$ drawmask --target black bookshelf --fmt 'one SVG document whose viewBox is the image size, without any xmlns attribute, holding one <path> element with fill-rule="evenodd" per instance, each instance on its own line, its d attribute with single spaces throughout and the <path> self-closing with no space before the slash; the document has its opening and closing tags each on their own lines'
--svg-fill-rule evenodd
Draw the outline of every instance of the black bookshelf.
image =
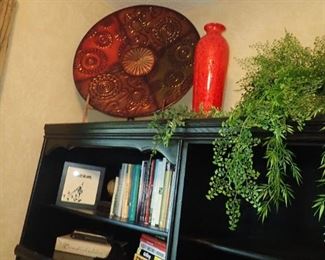
<svg viewBox="0 0 325 260">
<path fill-rule="evenodd" d="M 208 181 L 214 170 L 212 162 L 212 142 L 217 135 L 223 120 L 191 120 L 186 122 L 186 126 L 178 129 L 169 147 L 158 147 L 157 158 L 165 157 L 176 166 L 176 184 L 173 199 L 172 216 L 169 229 L 165 230 L 132 222 L 123 221 L 109 217 L 107 212 L 62 207 L 55 204 L 64 162 L 69 161 L 106 167 L 105 183 L 117 176 L 118 170 L 122 163 L 139 163 L 150 158 L 154 131 L 148 127 L 148 121 L 59 124 L 45 124 L 44 141 L 20 241 L 15 250 L 17 259 L 51 259 L 54 249 L 56 237 L 79 228 L 83 228 L 104 233 L 120 241 L 127 241 L 128 258 L 132 259 L 138 245 L 141 234 L 144 233 L 165 238 L 167 245 L 167 260 L 215 259 L 325 259 L 324 228 L 312 214 L 311 204 L 316 191 L 315 182 L 317 177 L 320 156 L 325 144 L 325 134 L 319 130 L 325 126 L 325 118 L 319 118 L 307 123 L 304 131 L 296 133 L 288 137 L 288 146 L 294 151 L 297 162 L 302 171 L 305 183 L 300 187 L 294 187 L 296 198 L 290 208 L 280 208 L 278 214 L 271 215 L 264 224 L 260 223 L 255 214 L 250 208 L 244 208 L 238 230 L 234 232 L 229 231 L 222 198 L 209 202 L 205 197 L 208 187 Z M 257 148 L 255 163 L 262 171 L 264 166 L 263 148 Z M 265 132 L 256 129 L 255 134 L 267 136 Z M 108 200 L 104 187 L 101 200 Z"/>
</svg>

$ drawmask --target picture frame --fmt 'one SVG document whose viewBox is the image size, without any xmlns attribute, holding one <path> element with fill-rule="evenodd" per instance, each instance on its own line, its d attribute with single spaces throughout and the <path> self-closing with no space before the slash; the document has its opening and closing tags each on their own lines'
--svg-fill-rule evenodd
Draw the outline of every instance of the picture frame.
<svg viewBox="0 0 325 260">
<path fill-rule="evenodd" d="M 105 172 L 105 168 L 103 167 L 85 164 L 70 162 L 66 161 L 64 164 L 60 183 L 56 201 L 56 205 L 67 207 L 77 208 L 92 209 L 96 209 L 97 206 L 100 199 L 103 183 Z"/>
</svg>

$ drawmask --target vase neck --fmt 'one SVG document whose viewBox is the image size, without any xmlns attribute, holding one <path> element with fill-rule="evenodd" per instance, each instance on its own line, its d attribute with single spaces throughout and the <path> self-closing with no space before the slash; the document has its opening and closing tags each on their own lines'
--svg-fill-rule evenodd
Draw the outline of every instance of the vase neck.
<svg viewBox="0 0 325 260">
<path fill-rule="evenodd" d="M 208 33 L 211 32 L 216 32 L 220 33 L 224 31 L 226 30 L 224 29 L 226 29 L 224 25 L 219 23 L 209 23 L 204 26 L 204 30 Z"/>
</svg>

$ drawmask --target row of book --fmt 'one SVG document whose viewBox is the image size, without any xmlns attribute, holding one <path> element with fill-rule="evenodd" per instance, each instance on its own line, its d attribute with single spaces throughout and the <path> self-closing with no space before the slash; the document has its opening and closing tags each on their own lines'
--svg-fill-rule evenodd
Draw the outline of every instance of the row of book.
<svg viewBox="0 0 325 260">
<path fill-rule="evenodd" d="M 119 175 L 115 177 L 114 188 L 110 210 L 110 217 L 114 218 L 118 218 L 125 221 L 134 222 L 164 229 L 168 229 L 171 217 L 172 199 L 172 194 L 174 194 L 175 184 L 175 167 L 165 158 L 159 159 L 145 160 L 140 164 L 123 163 L 120 170 Z"/>
<path fill-rule="evenodd" d="M 133 260 L 165 260 L 166 258 L 166 254 L 167 250 L 166 241 L 163 240 L 153 236 L 146 234 L 142 234 L 140 238 L 139 246 L 136 253 L 135 252 Z"/>
</svg>

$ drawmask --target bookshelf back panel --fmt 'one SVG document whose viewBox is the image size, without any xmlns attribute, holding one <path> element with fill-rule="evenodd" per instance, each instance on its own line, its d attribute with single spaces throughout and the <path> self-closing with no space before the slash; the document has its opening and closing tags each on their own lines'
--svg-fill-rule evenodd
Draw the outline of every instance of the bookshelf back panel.
<svg viewBox="0 0 325 260">
<path fill-rule="evenodd" d="M 303 185 L 297 186 L 289 177 L 287 181 L 291 182 L 295 197 L 290 207 L 281 206 L 278 213 L 274 209 L 263 224 L 256 215 L 256 211 L 243 202 L 241 213 L 241 219 L 237 230 L 233 232 L 228 230 L 227 218 L 224 207 L 225 200 L 222 196 L 210 201 L 205 197 L 209 188 L 208 183 L 214 171 L 214 165 L 211 163 L 213 154 L 212 145 L 204 144 L 190 144 L 188 148 L 188 155 L 186 167 L 185 185 L 183 194 L 182 217 L 180 232 L 180 238 L 192 237 L 208 239 L 212 238 L 217 243 L 234 248 L 240 248 L 254 251 L 262 253 L 267 251 L 276 255 L 286 255 L 289 248 L 295 245 L 301 245 L 301 251 L 306 252 L 312 250 L 316 252 L 325 254 L 323 235 L 324 229 L 313 215 L 313 211 L 311 207 L 317 191 L 315 180 L 320 177 L 321 172 L 318 168 L 320 164 L 320 155 L 322 152 L 322 146 L 306 146 L 292 145 L 288 147 L 294 152 L 296 161 L 301 170 L 303 178 Z M 264 151 L 262 147 L 256 149 L 255 153 L 259 155 L 254 160 L 255 165 L 261 172 L 265 172 L 265 160 L 260 156 Z M 185 241 L 180 245 L 180 254 L 190 243 Z"/>
</svg>

